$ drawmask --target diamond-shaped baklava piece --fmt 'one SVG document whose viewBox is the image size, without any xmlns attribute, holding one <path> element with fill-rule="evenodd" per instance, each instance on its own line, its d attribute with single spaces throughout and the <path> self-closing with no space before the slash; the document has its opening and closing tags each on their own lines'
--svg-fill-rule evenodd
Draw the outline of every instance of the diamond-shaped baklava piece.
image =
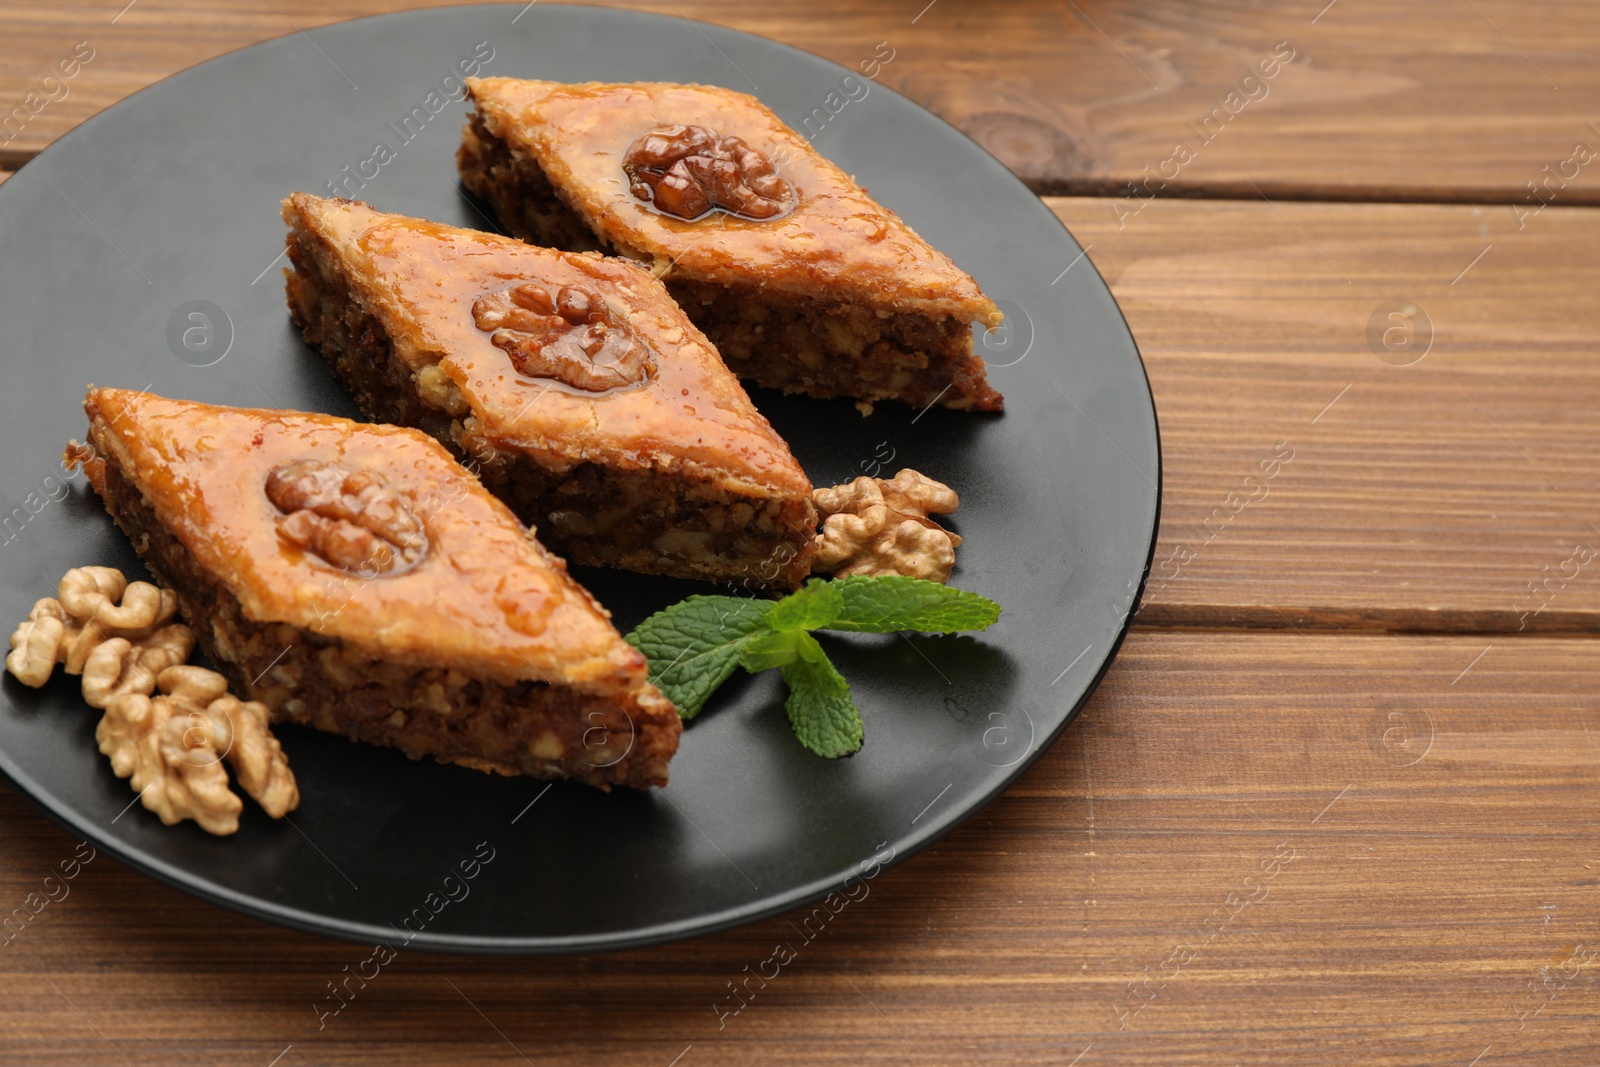
<svg viewBox="0 0 1600 1067">
<path fill-rule="evenodd" d="M 364 424 L 324 415 L 218 407 L 124 390 L 91 388 L 86 401 L 90 448 L 68 448 L 161 584 L 176 591 L 182 615 L 237 697 L 264 702 L 276 718 L 482 770 L 640 787 L 663 784 L 682 729 L 674 708 L 647 680 L 647 661 L 618 635 L 607 614 L 523 526 L 434 440 L 414 429 Z"/>
<path fill-rule="evenodd" d="M 973 281 L 752 96 L 710 86 L 660 83 L 580 84 L 489 78 L 467 80 L 475 111 L 464 131 L 457 162 L 466 188 L 492 205 L 509 231 L 527 240 L 563 248 L 599 248 L 650 264 L 738 376 L 760 385 L 816 395 L 900 400 L 920 408 L 937 403 L 955 409 L 1000 410 L 1003 404 L 972 348 L 971 325 L 998 326 L 1002 314 Z"/>
<path fill-rule="evenodd" d="M 288 303 L 295 321 L 369 418 L 422 428 L 449 446 L 556 551 L 577 563 L 611 565 L 652 573 L 792 588 L 808 574 L 816 527 L 810 483 L 785 444 L 755 407 L 711 345 L 650 273 L 628 260 L 535 247 L 510 238 L 382 213 L 358 202 L 322 199 L 301 192 L 283 205 L 289 233 Z"/>
</svg>

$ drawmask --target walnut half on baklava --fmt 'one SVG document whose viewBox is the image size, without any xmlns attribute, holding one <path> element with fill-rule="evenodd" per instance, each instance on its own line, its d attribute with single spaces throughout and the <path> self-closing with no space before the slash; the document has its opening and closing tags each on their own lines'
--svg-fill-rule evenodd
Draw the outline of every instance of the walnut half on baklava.
<svg viewBox="0 0 1600 1067">
<path fill-rule="evenodd" d="M 275 718 L 482 770 L 639 787 L 663 784 L 682 729 L 674 707 L 648 682 L 646 659 L 622 639 L 603 610 L 525 528 L 436 442 L 418 431 L 311 414 L 218 407 L 124 390 L 91 388 L 86 400 L 91 448 L 68 446 L 112 515 L 162 584 L 174 590 L 193 634 L 240 698 L 264 702 Z"/>
<path fill-rule="evenodd" d="M 651 274 L 627 260 L 537 248 L 511 238 L 378 212 L 364 204 L 296 193 L 283 204 L 289 235 L 288 303 L 295 322 L 371 419 L 422 428 L 447 445 L 553 549 L 575 562 L 694 578 L 793 588 L 808 574 L 816 527 L 810 484 L 796 460 L 704 337 Z"/>
<path fill-rule="evenodd" d="M 900 400 L 914 406 L 997 411 L 1004 405 L 973 349 L 971 326 L 997 327 L 1003 316 L 973 280 L 752 96 L 712 86 L 663 83 L 580 84 L 484 77 L 467 81 L 474 110 L 464 131 L 457 162 L 465 187 L 494 207 L 504 227 L 525 240 L 566 248 L 597 248 L 649 263 L 738 376 L 760 385 L 818 396 Z"/>
</svg>

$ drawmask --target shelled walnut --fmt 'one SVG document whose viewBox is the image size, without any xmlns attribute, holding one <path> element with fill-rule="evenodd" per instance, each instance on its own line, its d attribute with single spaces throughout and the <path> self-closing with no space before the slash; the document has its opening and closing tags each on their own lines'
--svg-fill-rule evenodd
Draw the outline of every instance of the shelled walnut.
<svg viewBox="0 0 1600 1067">
<path fill-rule="evenodd" d="M 584 391 L 599 392 L 644 381 L 654 364 L 652 352 L 627 324 L 611 314 L 599 296 L 576 286 L 561 286 L 553 292 L 534 283 L 522 283 L 478 297 L 471 310 L 479 330 L 490 333 L 492 343 L 506 352 L 519 372 L 529 377 L 550 378 Z"/>
<path fill-rule="evenodd" d="M 119 570 L 107 567 L 86 567 L 69 570 L 58 585 L 57 597 L 37 600 L 29 616 L 12 634 L 6 668 L 27 686 L 43 686 L 60 662 L 71 675 L 85 674 L 85 693 L 93 706 L 102 707 L 110 695 L 143 687 L 145 694 L 154 690 L 155 676 L 162 667 L 186 660 L 194 642 L 191 632 L 180 624 L 168 625 L 177 609 L 176 595 L 145 582 L 128 583 Z M 112 641 L 119 642 L 115 655 L 100 648 Z"/>
<path fill-rule="evenodd" d="M 89 654 L 82 669 L 82 691 L 86 702 L 92 707 L 104 708 L 117 697 L 136 693 L 148 696 L 155 688 L 158 676 L 166 669 L 186 662 L 194 644 L 193 633 L 184 625 L 172 624 L 136 641 L 117 636 L 101 642 Z"/>
<path fill-rule="evenodd" d="M 675 124 L 655 127 L 634 141 L 624 156 L 623 168 L 630 182 L 630 191 L 638 199 L 654 203 L 661 211 L 690 221 L 716 208 L 754 219 L 770 219 L 792 207 L 793 193 L 789 183 L 777 176 L 776 167 L 766 155 L 735 136 L 721 136 L 716 130 L 703 126 Z"/>
<path fill-rule="evenodd" d="M 211 729 L 211 720 L 195 710 L 192 704 L 178 702 L 169 695 L 128 694 L 111 701 L 95 733 L 100 752 L 109 757 L 117 777 L 128 777 L 142 804 L 169 826 L 189 817 L 214 836 L 236 833 L 243 804 L 229 787 L 221 748 Z"/>
<path fill-rule="evenodd" d="M 81 621 L 69 617 L 56 598 L 43 598 L 36 602 L 27 619 L 18 625 L 10 639 L 10 649 L 6 661 L 7 669 L 24 684 L 36 687 L 46 683 L 58 663 L 69 663 L 69 674 L 73 663 L 80 669 L 88 653 L 98 641 L 98 636 L 92 632 L 86 642 Z"/>
<path fill-rule="evenodd" d="M 256 702 L 242 702 L 227 693 L 227 681 L 218 673 L 194 666 L 173 666 L 158 677 L 159 695 L 131 694 L 113 699 L 95 733 L 100 751 L 111 759 L 114 774 L 130 778 L 144 805 L 170 826 L 188 817 L 212 834 L 225 835 L 236 831 L 243 802 L 230 790 L 223 760 L 232 765 L 241 786 L 275 819 L 298 806 L 298 789 L 279 744 L 267 728 L 267 708 Z"/>
<path fill-rule="evenodd" d="M 188 627 L 171 621 L 177 609 L 176 595 L 145 582 L 130 583 L 114 568 L 90 567 L 71 570 L 59 584 L 57 597 L 41 599 L 12 635 L 7 667 L 24 685 L 43 686 L 60 662 L 69 674 L 81 674 L 85 702 L 105 712 L 96 732 L 97 743 L 119 777 L 130 777 L 145 806 L 169 825 L 190 817 L 212 834 L 235 833 L 242 804 L 230 788 L 223 758 L 232 764 L 240 785 L 275 819 L 298 806 L 298 789 L 280 745 L 270 731 L 267 707 L 230 696 L 223 675 L 185 663 L 195 641 Z"/>
<path fill-rule="evenodd" d="M 812 498 L 823 521 L 812 569 L 839 577 L 850 575 L 902 575 L 947 583 L 961 538 L 932 520 L 929 515 L 954 513 L 960 505 L 956 492 L 908 467 L 889 480 L 859 477 L 844 485 L 814 490 Z"/>
<path fill-rule="evenodd" d="M 334 463 L 306 460 L 273 468 L 264 484 L 267 497 L 284 514 L 278 521 L 279 532 L 286 540 L 342 569 L 368 577 L 398 572 L 416 564 L 427 551 L 427 539 L 421 522 L 399 494 L 388 488 L 380 475 L 364 469 L 351 469 Z"/>
</svg>

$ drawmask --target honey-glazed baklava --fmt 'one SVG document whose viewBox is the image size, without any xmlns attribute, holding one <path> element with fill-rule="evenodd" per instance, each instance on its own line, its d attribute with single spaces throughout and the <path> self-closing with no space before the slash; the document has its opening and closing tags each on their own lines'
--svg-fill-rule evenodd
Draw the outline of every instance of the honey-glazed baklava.
<svg viewBox="0 0 1600 1067">
<path fill-rule="evenodd" d="M 68 460 L 82 463 L 94 488 L 162 585 L 173 590 L 194 636 L 240 699 L 263 702 L 275 718 L 487 771 L 631 786 L 663 785 L 682 730 L 676 710 L 648 680 L 646 659 L 622 639 L 606 613 L 514 516 L 432 438 L 413 429 L 365 424 L 324 415 L 220 407 L 123 390 L 90 388 L 86 401 L 90 448 L 69 445 Z"/>
<path fill-rule="evenodd" d="M 293 319 L 370 419 L 421 428 L 448 446 L 552 548 L 574 562 L 757 586 L 796 587 L 809 571 L 817 522 L 805 473 L 707 340 L 649 272 L 630 260 L 544 249 L 510 238 L 379 212 L 364 204 L 298 193 L 284 202 L 289 248 L 288 300 Z"/>
<path fill-rule="evenodd" d="M 574 84 L 501 78 L 467 79 L 473 110 L 457 158 L 465 188 L 491 205 L 506 229 L 525 240 L 568 249 L 602 249 L 649 264 L 739 377 L 757 384 L 824 397 L 901 400 L 914 406 L 997 411 L 1004 405 L 972 347 L 972 325 L 998 327 L 1003 315 L 973 280 L 752 96 L 711 86 L 662 83 Z"/>
</svg>

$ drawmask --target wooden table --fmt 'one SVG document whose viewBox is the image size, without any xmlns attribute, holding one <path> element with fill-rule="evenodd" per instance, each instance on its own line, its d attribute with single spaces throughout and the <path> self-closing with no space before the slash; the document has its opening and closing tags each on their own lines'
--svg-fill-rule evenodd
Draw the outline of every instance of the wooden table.
<svg viewBox="0 0 1600 1067">
<path fill-rule="evenodd" d="M 736 1015 L 718 1015 L 728 984 L 791 935 L 785 917 L 689 944 L 579 959 L 503 961 L 406 955 L 321 1029 L 312 1002 L 363 952 L 208 907 L 99 858 L 0 955 L 0 1060 L 7 1064 L 808 1064 L 1592 1064 L 1600 1060 L 1600 643 L 1600 359 L 1600 62 L 1600 9 L 1590 0 L 1240 0 L 927 0 L 763 4 L 667 0 L 643 5 L 769 35 L 851 65 L 886 41 L 896 56 L 880 78 L 955 122 L 1013 167 L 1071 227 L 1117 294 L 1146 357 L 1163 427 L 1164 515 L 1150 586 L 1120 658 L 1079 722 L 1002 798 L 926 854 L 888 874 Z M 87 0 L 47 4 L 0 2 L 0 105 L 22 104 L 54 62 L 85 41 L 94 52 L 67 94 L 0 136 L 0 165 L 15 168 L 85 117 L 152 81 L 234 47 L 388 6 L 366 0 Z M 76 844 L 17 796 L 0 791 L 0 903 L 18 904 Z"/>
</svg>

